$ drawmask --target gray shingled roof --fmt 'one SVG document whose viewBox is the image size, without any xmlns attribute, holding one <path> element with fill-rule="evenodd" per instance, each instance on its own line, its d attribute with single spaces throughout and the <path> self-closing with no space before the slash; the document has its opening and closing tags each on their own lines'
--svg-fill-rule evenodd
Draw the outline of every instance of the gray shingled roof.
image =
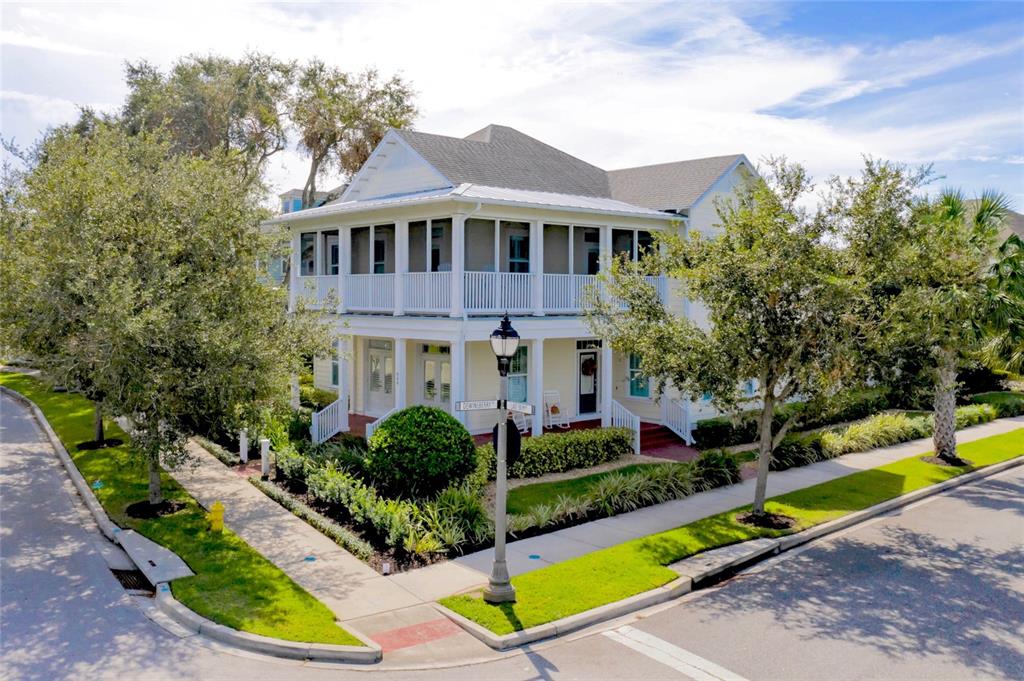
<svg viewBox="0 0 1024 681">
<path fill-rule="evenodd" d="M 463 139 L 407 130 L 396 130 L 421 156 L 456 185 L 466 183 L 505 188 L 542 191 L 593 197 L 610 198 L 608 179 L 604 170 L 585 162 L 509 127 L 496 125 L 489 126 Z"/>
<path fill-rule="evenodd" d="M 657 210 L 688 210 L 711 185 L 721 177 L 742 155 L 734 154 L 609 171 L 607 172 L 612 198 L 628 203 Z"/>
</svg>

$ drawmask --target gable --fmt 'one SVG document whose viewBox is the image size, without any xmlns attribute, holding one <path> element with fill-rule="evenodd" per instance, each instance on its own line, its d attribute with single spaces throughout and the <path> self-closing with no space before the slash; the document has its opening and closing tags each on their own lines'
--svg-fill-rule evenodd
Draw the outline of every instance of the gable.
<svg viewBox="0 0 1024 681">
<path fill-rule="evenodd" d="M 353 178 L 348 188 L 341 197 L 340 201 L 368 200 L 390 196 L 410 194 L 451 187 L 453 183 L 411 147 L 393 130 L 388 132 Z"/>
</svg>

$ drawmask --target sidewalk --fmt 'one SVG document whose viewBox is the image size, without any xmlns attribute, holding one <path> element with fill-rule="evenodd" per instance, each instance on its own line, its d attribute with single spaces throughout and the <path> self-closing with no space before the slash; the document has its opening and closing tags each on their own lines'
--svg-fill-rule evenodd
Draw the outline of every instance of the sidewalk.
<svg viewBox="0 0 1024 681">
<path fill-rule="evenodd" d="M 189 445 L 199 464 L 195 469 L 175 471 L 172 475 L 206 507 L 219 499 L 225 506 L 225 524 L 334 611 L 340 621 L 377 641 L 385 650 L 385 665 L 493 658 L 499 655 L 442 616 L 428 604 L 439 598 L 486 584 L 493 550 L 484 550 L 449 561 L 391 576 L 382 576 L 256 489 L 244 479 L 197 445 Z M 513 576 L 639 537 L 666 530 L 752 502 L 754 479 L 720 488 L 678 500 L 508 544 L 508 565 Z M 786 493 L 932 450 L 931 439 L 922 439 L 769 474 L 767 496 Z M 1004 419 L 958 431 L 958 442 L 967 442 L 1023 428 L 1024 417 Z"/>
</svg>

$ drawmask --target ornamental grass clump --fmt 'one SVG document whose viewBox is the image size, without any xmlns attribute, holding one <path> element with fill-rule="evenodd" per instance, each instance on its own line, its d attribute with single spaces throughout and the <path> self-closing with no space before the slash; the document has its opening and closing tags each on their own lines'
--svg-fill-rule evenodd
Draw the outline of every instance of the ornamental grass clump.
<svg viewBox="0 0 1024 681">
<path fill-rule="evenodd" d="M 829 457 L 833 457 L 849 453 L 865 451 L 875 448 L 889 446 L 930 435 L 931 427 L 927 418 L 910 416 L 900 413 L 879 414 L 860 423 L 853 424 L 839 433 L 827 432 L 822 434 L 822 447 Z"/>
</svg>

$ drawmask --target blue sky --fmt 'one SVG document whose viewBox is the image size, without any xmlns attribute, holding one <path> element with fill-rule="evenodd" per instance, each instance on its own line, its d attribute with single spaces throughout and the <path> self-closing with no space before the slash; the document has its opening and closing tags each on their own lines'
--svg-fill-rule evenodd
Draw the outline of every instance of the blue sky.
<svg viewBox="0 0 1024 681">
<path fill-rule="evenodd" d="M 375 64 L 385 73 L 401 72 L 415 84 L 422 111 L 418 129 L 461 137 L 492 122 L 511 125 L 603 167 L 612 168 L 743 151 L 752 159 L 783 154 L 805 163 L 815 177 L 856 172 L 864 153 L 909 163 L 932 163 L 943 178 L 935 186 L 958 185 L 972 194 L 988 187 L 1005 191 L 1024 212 L 1024 3 L 545 3 L 419 3 L 286 5 L 201 3 L 41 5 L 3 4 L 0 10 L 0 132 L 27 144 L 47 127 L 71 120 L 79 103 L 112 110 L 124 97 L 123 62 L 146 59 L 165 67 L 181 54 L 216 52 L 236 56 L 254 48 L 301 61 L 315 55 L 353 70 Z M 274 158 L 268 173 L 277 190 L 301 184 L 305 160 L 293 149 Z"/>
</svg>

